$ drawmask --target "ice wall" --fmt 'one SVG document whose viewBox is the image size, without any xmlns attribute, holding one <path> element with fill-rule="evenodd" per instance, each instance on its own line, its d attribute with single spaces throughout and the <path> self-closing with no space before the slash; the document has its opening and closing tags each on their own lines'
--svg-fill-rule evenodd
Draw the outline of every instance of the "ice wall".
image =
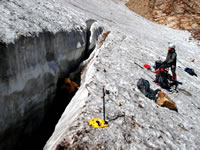
<svg viewBox="0 0 200 150">
<path fill-rule="evenodd" d="M 88 26 L 76 26 L 73 30 L 61 31 L 56 33 L 46 32 L 39 33 L 38 35 L 30 37 L 21 37 L 13 43 L 1 43 L 0 46 L 1 53 L 0 54 L 0 116 L 0 131 L 1 135 L 0 142 L 0 149 L 9 149 L 8 146 L 18 142 L 16 139 L 20 138 L 21 133 L 29 135 L 39 126 L 43 119 L 48 105 L 53 103 L 52 101 L 54 97 L 56 88 L 57 81 L 60 76 L 66 75 L 76 68 L 83 60 L 88 51 L 94 48 L 94 44 L 89 41 L 91 33 L 90 32 L 90 27 L 94 21 Z M 96 27 L 92 33 L 95 32 L 96 34 L 93 41 L 97 40 L 98 36 L 102 31 L 101 27 Z"/>
</svg>

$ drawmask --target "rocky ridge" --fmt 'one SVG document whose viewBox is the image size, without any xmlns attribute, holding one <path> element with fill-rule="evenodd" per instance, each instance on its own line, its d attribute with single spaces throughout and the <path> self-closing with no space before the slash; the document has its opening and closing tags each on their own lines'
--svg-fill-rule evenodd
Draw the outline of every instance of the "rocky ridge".
<svg viewBox="0 0 200 150">
<path fill-rule="evenodd" d="M 200 40 L 200 0 L 149 0 L 145 0 L 141 2 L 140 2 L 136 0 L 129 0 L 126 4 L 127 7 L 146 18 L 157 23 L 164 25 L 171 28 L 183 30 L 188 30 L 192 32 L 192 37 L 196 38 L 196 39 Z"/>
</svg>

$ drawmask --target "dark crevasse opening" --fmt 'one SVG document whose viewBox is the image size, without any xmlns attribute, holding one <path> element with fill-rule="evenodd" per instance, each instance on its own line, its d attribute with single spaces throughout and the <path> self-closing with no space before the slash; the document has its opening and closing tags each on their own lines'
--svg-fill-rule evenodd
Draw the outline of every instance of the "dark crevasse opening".
<svg viewBox="0 0 200 150">
<path fill-rule="evenodd" d="M 44 119 L 36 130 L 30 135 L 22 135 L 20 142 L 21 140 L 21 142 L 17 144 L 17 146 L 13 149 L 22 150 L 42 150 L 47 141 L 52 134 L 54 130 L 57 123 L 65 109 L 73 97 L 76 92 L 77 91 L 69 93 L 65 87 L 64 88 L 66 78 L 69 78 L 69 74 L 61 74 L 57 82 L 57 87 L 55 95 L 53 100 L 51 104 L 47 104 L 45 107 L 45 112 Z M 80 72 L 77 72 L 75 77 L 73 78 L 77 80 L 73 81 L 78 84 L 76 85 L 80 85 Z M 77 66 L 73 68 L 74 69 L 70 72 L 74 72 L 76 70 Z M 48 98 L 46 101 L 48 102 Z"/>
<path fill-rule="evenodd" d="M 5 106 L 5 109 L 1 109 L 1 115 L 0 120 L 3 127 L 2 119 L 6 123 L 7 119 L 13 120 L 14 120 L 12 124 L 3 130 L 0 130 L 0 150 L 23 150 L 27 149 L 34 150 L 38 150 L 42 149 L 48 139 L 54 130 L 54 128 L 62 113 L 70 101 L 74 94 L 68 94 L 62 87 L 64 80 L 68 75 L 79 67 L 79 63 L 85 59 L 84 54 L 85 50 L 84 47 L 80 50 L 72 49 L 76 51 L 81 51 L 81 55 L 75 60 L 62 62 L 64 67 L 70 66 L 69 69 L 65 69 L 68 72 L 61 72 L 63 69 L 60 69 L 60 72 L 56 72 L 61 75 L 57 82 L 57 88 L 55 92 L 55 86 L 56 82 L 54 81 L 55 77 L 50 74 L 43 74 L 37 77 L 38 79 L 29 80 L 29 84 L 24 88 L 24 91 L 18 91 L 11 95 L 6 96 L 1 99 L 3 91 L 5 91 L 7 86 L 1 86 L 10 82 L 8 78 L 14 76 L 17 69 L 12 68 L 7 64 L 11 63 L 15 64 L 16 55 L 19 55 L 19 62 L 24 61 L 26 53 L 33 56 L 27 58 L 30 58 L 29 62 L 21 66 L 29 65 L 33 65 L 36 59 L 40 60 L 40 62 L 36 62 L 36 63 L 40 64 L 42 60 L 46 61 L 44 56 L 42 54 L 42 50 L 47 49 L 46 59 L 49 61 L 54 62 L 56 58 L 48 51 L 52 52 L 54 48 L 55 49 L 65 49 L 63 48 L 70 49 L 66 46 L 72 43 L 74 41 L 69 39 L 72 36 L 76 38 L 82 37 L 81 33 L 71 32 L 61 32 L 54 34 L 49 32 L 45 32 L 35 37 L 23 37 L 18 40 L 15 44 L 10 44 L 8 45 L 0 43 L 0 48 L 2 52 L 0 56 L 0 83 L 0 92 L 1 90 L 0 97 L 1 108 Z M 39 49 L 40 49 L 41 60 L 37 56 L 32 54 Z M 24 112 L 20 117 L 20 112 L 16 111 L 18 107 L 22 108 Z M 57 41 L 63 41 L 66 43 L 59 45 Z M 76 77 L 80 83 L 79 73 L 77 73 Z M 34 96 L 38 99 L 37 103 L 34 103 Z M 17 64 L 13 67 L 19 67 L 20 65 Z M 42 88 L 47 86 L 48 90 Z M 49 90 L 52 90 L 52 92 L 45 92 Z M 76 45 L 75 41 L 72 45 Z M 10 72 L 6 71 L 10 68 Z M 49 82 L 43 86 L 42 84 Z M 5 99 L 7 103 L 3 103 Z M 13 112 L 13 116 L 9 115 Z M 19 71 L 23 70 L 21 67 Z M 10 118 L 5 119 L 7 116 Z M 78 34 L 76 37 L 74 34 Z M 24 50 L 24 53 L 20 52 Z M 23 100 L 25 102 L 23 105 Z M 80 39 L 76 40 L 79 41 Z M 36 88 L 37 90 L 33 89 Z"/>
<path fill-rule="evenodd" d="M 22 150 L 28 150 L 26 149 L 33 150 L 42 150 L 46 142 L 54 131 L 55 126 L 60 118 L 66 107 L 68 105 L 75 93 L 76 92 L 70 93 L 68 93 L 65 88 L 63 88 L 65 77 L 62 77 L 58 79 L 56 94 L 52 103 L 53 104 L 49 104 L 46 108 L 47 111 L 43 121 L 37 130 L 29 136 L 23 137 L 22 142 L 19 144 L 17 149 Z"/>
<path fill-rule="evenodd" d="M 45 112 L 44 117 L 44 119 L 37 128 L 31 135 L 22 135 L 19 144 L 18 142 L 14 149 L 21 150 L 42 150 L 46 142 L 49 138 L 53 132 L 56 125 L 62 114 L 74 95 L 75 93 L 76 92 L 69 93 L 66 88 L 63 87 L 65 82 L 65 80 L 68 76 L 69 78 L 69 74 L 61 74 L 57 82 L 57 87 L 54 98 L 53 99 L 49 105 L 49 103 L 47 104 L 46 105 L 43 111 Z M 75 74 L 77 75 L 74 77 L 76 80 L 77 81 L 73 81 L 79 85 L 80 85 L 80 72 Z M 77 68 L 75 68 L 70 72 L 72 72 Z M 16 129 L 12 131 L 16 133 Z M 48 102 L 48 99 L 45 101 Z"/>
<path fill-rule="evenodd" d="M 44 118 L 38 128 L 30 135 L 22 136 L 20 141 L 14 149 L 23 150 L 42 150 L 47 141 L 50 137 L 54 131 L 56 125 L 62 114 L 76 92 L 68 92 L 66 88 L 64 88 L 65 80 L 66 78 L 71 78 L 71 79 L 73 81 L 79 85 L 80 85 L 80 73 L 81 71 L 80 66 L 74 66 L 68 74 L 63 73 L 61 74 L 57 82 L 57 87 L 56 92 L 54 96 L 54 98 L 51 104 L 46 104 L 44 112 L 45 112 L 44 117 Z M 90 27 L 94 21 L 95 20 L 89 20 L 87 23 L 88 27 L 87 36 L 87 42 L 84 59 L 85 60 L 89 57 L 90 53 L 94 50 L 94 46 L 91 50 L 89 47 L 89 39 L 91 34 L 90 31 Z M 70 75 L 70 74 L 71 73 L 73 74 L 72 79 Z M 48 102 L 48 99 L 45 101 Z M 103 30 L 100 31 L 103 32 Z M 78 67 L 78 72 L 77 70 Z"/>
<path fill-rule="evenodd" d="M 45 32 L 33 37 L 27 37 L 23 36 L 13 44 L 2 44 L 0 41 L 0 48 L 2 52 L 0 56 L 0 89 L 1 93 L 0 96 L 1 110 L 0 120 L 2 123 L 0 133 L 0 150 L 42 150 L 47 141 L 52 134 L 59 119 L 75 93 L 68 93 L 63 86 L 67 77 L 79 85 L 80 83 L 80 73 L 86 61 L 90 54 L 94 49 L 99 35 L 103 32 L 103 28 L 96 24 L 92 26 L 95 20 L 90 20 L 86 21 L 87 27 L 87 31 L 85 28 L 81 29 L 82 33 L 78 30 L 66 32 L 62 31 L 57 33 Z M 17 90 L 14 87 L 14 91 L 8 94 L 6 93 L 12 85 L 17 86 L 19 82 L 25 84 L 24 88 Z M 40 75 L 32 76 L 26 81 L 20 73 L 34 75 L 36 72 Z M 8 82 L 15 78 L 16 83 L 14 82 L 11 86 Z M 82 47 L 76 46 L 81 44 Z M 49 70 L 42 70 L 47 68 Z M 76 58 L 72 58 L 73 55 Z"/>
</svg>

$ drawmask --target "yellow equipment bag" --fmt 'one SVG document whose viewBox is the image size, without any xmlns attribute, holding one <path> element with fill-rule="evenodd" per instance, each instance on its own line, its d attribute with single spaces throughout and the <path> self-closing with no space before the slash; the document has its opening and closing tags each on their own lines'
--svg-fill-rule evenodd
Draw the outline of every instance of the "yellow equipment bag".
<svg viewBox="0 0 200 150">
<path fill-rule="evenodd" d="M 89 121 L 89 125 L 94 127 L 95 128 L 102 128 L 110 126 L 107 124 L 106 125 L 103 119 L 94 118 Z"/>
</svg>

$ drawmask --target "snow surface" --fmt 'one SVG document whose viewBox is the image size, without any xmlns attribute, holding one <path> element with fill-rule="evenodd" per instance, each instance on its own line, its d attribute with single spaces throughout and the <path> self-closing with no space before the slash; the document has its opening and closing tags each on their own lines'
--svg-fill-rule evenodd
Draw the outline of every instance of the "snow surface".
<svg viewBox="0 0 200 150">
<path fill-rule="evenodd" d="M 7 43 L 14 42 L 14 40 L 19 38 L 21 36 L 19 35 L 29 36 L 33 36 L 38 35 L 38 33 L 45 31 L 49 31 L 53 33 L 55 33 L 62 30 L 63 31 L 68 31 L 79 28 L 81 26 L 86 26 L 85 21 L 80 18 L 77 18 L 77 13 L 79 13 L 74 10 L 72 12 L 71 8 L 65 5 L 63 6 L 60 0 L 43 0 L 45 1 L 39 0 L 5 0 L 1 0 L 0 3 L 0 41 Z"/>
<path fill-rule="evenodd" d="M 198 77 L 194 77 L 184 72 L 184 67 L 191 67 L 199 74 L 200 57 L 199 48 L 196 41 L 189 41 L 190 34 L 188 32 L 171 29 L 151 22 L 130 11 L 122 3 L 117 0 L 103 0 L 99 1 L 93 0 L 67 0 L 62 3 L 67 3 L 73 11 L 80 13 L 80 19 L 83 13 L 88 17 L 96 20 L 105 27 L 105 31 L 111 31 L 101 48 L 97 47 L 91 56 L 89 63 L 82 76 L 82 83 L 80 89 L 66 109 L 57 125 L 54 133 L 47 143 L 44 149 L 55 149 L 58 143 L 65 139 L 65 143 L 70 143 L 71 148 L 78 146 L 88 149 L 97 148 L 102 149 L 195 149 L 199 149 L 200 145 L 200 116 L 200 101 L 199 97 L 200 87 L 199 88 L 200 81 Z M 177 72 L 178 80 L 184 84 L 178 86 L 181 90 L 177 93 L 169 93 L 165 90 L 162 90 L 177 104 L 178 112 L 173 111 L 159 106 L 149 99 L 144 96 L 137 88 L 136 83 L 141 77 L 149 81 L 153 90 L 160 88 L 152 81 L 154 77 L 154 73 L 140 68 L 136 63 L 142 66 L 146 63 L 153 65 L 156 60 L 164 60 L 167 53 L 167 47 L 170 42 L 175 43 L 178 57 L 177 66 Z M 93 118 L 102 118 L 102 90 L 103 86 L 110 92 L 105 96 L 106 104 L 106 110 L 107 120 L 111 120 L 108 127 L 103 129 L 94 129 L 88 126 L 88 121 Z M 124 113 L 126 117 L 120 117 L 114 120 L 111 119 L 119 115 L 123 116 Z M 194 58 L 196 62 L 189 62 L 190 58 Z"/>
<path fill-rule="evenodd" d="M 57 145 L 65 138 L 69 142 L 71 147 L 78 144 L 84 147 L 104 149 L 154 149 L 158 148 L 163 149 L 199 149 L 200 145 L 200 108 L 200 97 L 199 77 L 193 77 L 183 71 L 185 67 L 192 67 L 199 76 L 200 70 L 198 67 L 200 64 L 200 57 L 199 48 L 196 41 L 189 40 L 190 35 L 188 32 L 171 29 L 151 22 L 132 12 L 127 8 L 118 0 L 48 0 L 36 0 L 32 1 L 24 0 L 10 0 L 11 4 L 7 0 L 2 0 L 0 6 L 0 14 L 8 15 L 4 17 L 0 16 L 0 39 L 5 42 L 12 42 L 16 39 L 18 34 L 24 34 L 28 36 L 46 30 L 54 32 L 61 30 L 69 30 L 73 29 L 75 24 L 84 24 L 87 19 L 94 19 L 110 33 L 101 48 L 97 47 L 89 59 L 91 59 L 82 75 L 82 83 L 80 88 L 66 109 L 58 123 L 52 136 L 44 147 L 47 150 L 55 149 Z M 180 90 L 179 93 L 169 93 L 164 90 L 167 94 L 177 105 L 178 113 L 165 108 L 160 107 L 143 95 L 137 88 L 136 84 L 139 78 L 143 78 L 149 80 L 153 90 L 159 87 L 151 80 L 155 77 L 152 72 L 142 69 L 135 64 L 136 63 L 142 66 L 146 63 L 153 65 L 155 61 L 159 59 L 164 60 L 167 53 L 167 47 L 169 42 L 175 43 L 178 57 L 177 66 L 177 72 L 178 80 L 183 83 L 179 88 L 185 90 Z M 106 116 L 109 121 L 109 127 L 102 129 L 94 129 L 88 125 L 88 121 L 93 118 L 102 118 L 102 102 L 101 98 L 103 85 L 110 92 L 105 96 L 106 104 Z M 120 117 L 114 120 L 111 119 L 124 113 L 126 117 Z M 13 14 L 9 14 L 7 10 L 13 9 Z M 190 58 L 194 58 L 196 62 L 189 62 Z M 15 19 L 20 20 L 14 23 Z M 7 9 L 1 9 L 3 7 Z"/>
</svg>

